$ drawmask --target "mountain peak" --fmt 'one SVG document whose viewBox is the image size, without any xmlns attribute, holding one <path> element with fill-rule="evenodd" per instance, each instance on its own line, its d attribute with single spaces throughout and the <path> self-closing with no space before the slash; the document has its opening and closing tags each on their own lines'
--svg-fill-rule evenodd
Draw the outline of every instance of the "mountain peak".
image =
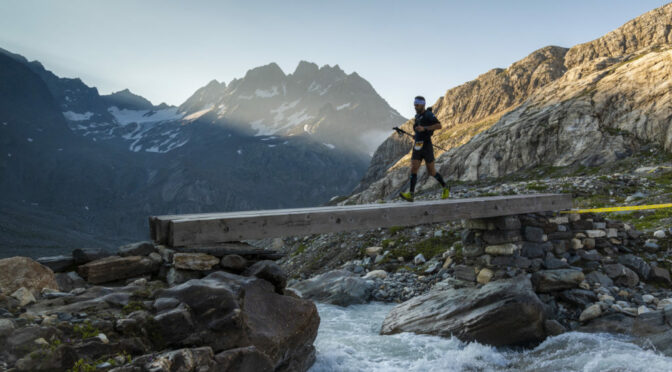
<svg viewBox="0 0 672 372">
<path fill-rule="evenodd" d="M 274 62 L 270 62 L 272 63 L 258 67 L 248 70 L 245 76 L 245 79 L 251 78 L 274 79 L 281 79 L 285 78 L 285 75 L 281 68 Z"/>
<path fill-rule="evenodd" d="M 121 109 L 148 110 L 154 107 L 152 103 L 144 97 L 132 93 L 128 88 L 123 90 L 106 95 L 100 97 L 110 105 L 117 107 Z"/>
<path fill-rule="evenodd" d="M 301 76 L 310 76 L 316 74 L 319 70 L 319 69 L 318 65 L 314 63 L 301 60 L 297 66 L 293 74 L 293 75 L 298 77 Z"/>
</svg>

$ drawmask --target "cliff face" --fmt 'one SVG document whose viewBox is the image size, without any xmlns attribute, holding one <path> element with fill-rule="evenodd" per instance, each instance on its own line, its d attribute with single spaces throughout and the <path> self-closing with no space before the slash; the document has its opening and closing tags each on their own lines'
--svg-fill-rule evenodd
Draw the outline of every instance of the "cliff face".
<svg viewBox="0 0 672 372">
<path fill-rule="evenodd" d="M 672 42 L 669 31 L 672 27 L 672 3 L 640 16 L 599 39 L 565 50 L 548 47 L 507 68 L 508 79 L 488 86 L 481 85 L 485 75 L 497 76 L 498 72 L 494 70 L 474 81 L 449 91 L 435 106 L 439 119 L 448 127 L 435 135 L 439 144 L 452 141 L 455 145 L 437 159 L 437 169 L 450 179 L 469 180 L 501 176 L 536 166 L 568 166 L 573 165 L 596 166 L 626 157 L 643 142 L 656 142 L 669 151 L 672 146 L 670 95 L 669 83 L 672 72 Z M 369 202 L 397 192 L 406 182 L 408 158 L 402 155 L 401 159 L 389 167 L 374 181 L 364 178 L 370 184 L 351 197 L 351 202 Z M 486 121 L 477 126 L 466 124 L 463 118 L 479 118 L 491 113 L 492 127 Z M 469 86 L 481 87 L 478 91 Z M 470 100 L 462 100 L 466 94 Z M 465 91 L 458 96 L 457 90 Z"/>
</svg>

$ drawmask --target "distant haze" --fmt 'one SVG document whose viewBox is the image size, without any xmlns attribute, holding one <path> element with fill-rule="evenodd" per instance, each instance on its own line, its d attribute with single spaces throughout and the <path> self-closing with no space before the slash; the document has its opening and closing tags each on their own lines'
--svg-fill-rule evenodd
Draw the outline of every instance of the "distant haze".
<svg viewBox="0 0 672 372">
<path fill-rule="evenodd" d="M 275 61 L 287 73 L 292 72 L 300 60 L 332 65 L 338 64 L 348 73 L 355 71 L 370 82 L 380 95 L 404 116 L 413 116 L 412 97 L 422 93 L 431 104 L 449 88 L 461 84 L 494 67 L 505 67 L 536 49 L 548 45 L 570 46 L 591 40 L 664 3 L 658 0 L 620 1 L 589 0 L 553 2 L 547 1 L 437 1 L 433 2 L 375 1 L 318 2 L 314 1 L 205 1 L 127 0 L 107 1 L 73 0 L 51 1 L 22 0 L 0 2 L 0 47 L 42 62 L 60 76 L 77 77 L 107 93 L 128 88 L 156 103 L 180 104 L 198 88 L 213 79 L 226 82 L 244 76 L 246 70 Z"/>
</svg>

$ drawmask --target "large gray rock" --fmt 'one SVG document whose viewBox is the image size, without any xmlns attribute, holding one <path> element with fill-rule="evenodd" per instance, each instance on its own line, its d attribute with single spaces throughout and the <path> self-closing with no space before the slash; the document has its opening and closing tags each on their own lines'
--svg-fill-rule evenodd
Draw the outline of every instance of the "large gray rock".
<svg viewBox="0 0 672 372">
<path fill-rule="evenodd" d="M 616 285 L 621 286 L 625 286 L 631 288 L 635 287 L 639 282 L 639 277 L 634 271 L 627 267 L 621 264 L 608 264 L 604 266 L 605 273 L 613 280 Z"/>
<path fill-rule="evenodd" d="M 26 257 L 11 257 L 13 258 L 0 259 L 0 291 L 6 294 L 10 294 L 22 287 L 31 291 L 34 296 L 39 296 L 42 290 L 46 288 L 58 290 L 58 286 L 53 271 L 47 267 L 42 265 L 31 259 Z"/>
<path fill-rule="evenodd" d="M 649 264 L 641 258 L 637 256 L 630 254 L 626 254 L 618 257 L 618 262 L 635 271 L 642 280 L 648 280 L 651 272 L 651 268 Z"/>
<path fill-rule="evenodd" d="M 315 353 L 312 344 L 317 334 L 320 319 L 315 305 L 310 301 L 277 294 L 273 285 L 266 281 L 253 277 L 244 277 L 224 272 L 215 272 L 202 279 L 195 279 L 163 291 L 158 298 L 173 298 L 185 304 L 160 313 L 155 317 L 160 337 L 170 346 L 206 345 L 211 347 L 215 353 L 248 346 L 253 346 L 270 360 L 274 369 L 289 365 L 306 367 L 294 369 L 304 371 L 314 362 Z M 175 326 L 180 323 L 186 325 L 177 331 Z M 259 359 L 252 352 L 250 358 Z"/>
<path fill-rule="evenodd" d="M 144 241 L 140 242 L 137 242 L 124 245 L 118 248 L 118 252 L 119 256 L 147 256 L 152 253 L 156 251 L 156 249 L 153 243 L 149 241 Z"/>
<path fill-rule="evenodd" d="M 550 292 L 560 290 L 576 288 L 585 278 L 583 273 L 579 270 L 567 269 L 557 269 L 555 270 L 544 270 L 534 273 L 532 277 L 532 281 L 537 292 Z"/>
<path fill-rule="evenodd" d="M 380 334 L 394 334 L 404 332 L 435 335 L 446 337 L 455 336 L 466 342 L 475 341 L 494 346 L 519 345 L 533 344 L 542 341 L 546 336 L 544 325 L 545 321 L 544 306 L 535 293 L 529 280 L 524 275 L 511 279 L 491 282 L 479 288 L 442 289 L 434 290 L 396 306 L 385 319 Z"/>
<path fill-rule="evenodd" d="M 278 264 L 273 261 L 267 260 L 260 261 L 247 268 L 243 274 L 245 276 L 253 276 L 265 280 L 274 285 L 277 293 L 282 293 L 287 283 L 287 275 L 283 269 Z"/>
<path fill-rule="evenodd" d="M 70 256 L 61 255 L 59 256 L 42 257 L 35 260 L 45 266 L 50 268 L 53 272 L 58 273 L 67 271 L 73 268 L 74 264 L 74 259 Z"/>
<path fill-rule="evenodd" d="M 109 256 L 78 267 L 78 273 L 90 283 L 97 284 L 116 281 L 153 273 L 159 269 L 158 263 L 146 257 L 138 256 L 118 257 L 120 256 Z"/>
<path fill-rule="evenodd" d="M 308 298 L 320 302 L 329 303 L 341 306 L 347 306 L 353 304 L 359 304 L 368 302 L 371 298 L 371 294 L 374 285 L 372 281 L 366 280 L 346 270 L 334 270 L 295 284 L 290 288 L 300 293 L 303 298 Z"/>
<path fill-rule="evenodd" d="M 655 346 L 655 350 L 669 357 L 672 356 L 672 320 L 672 306 L 668 306 L 663 309 L 642 314 L 637 317 L 628 316 L 621 313 L 613 313 L 602 316 L 589 322 L 585 325 L 578 328 L 577 331 L 595 333 L 595 332 L 604 333 L 624 334 L 635 338 L 636 342 L 642 346 L 647 347 Z"/>
</svg>

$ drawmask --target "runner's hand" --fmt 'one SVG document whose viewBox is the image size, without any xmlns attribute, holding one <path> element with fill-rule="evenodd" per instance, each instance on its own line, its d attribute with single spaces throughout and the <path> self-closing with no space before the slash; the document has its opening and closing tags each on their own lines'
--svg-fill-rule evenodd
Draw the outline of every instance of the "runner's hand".
<svg viewBox="0 0 672 372">
<path fill-rule="evenodd" d="M 416 131 L 418 132 L 422 132 L 426 131 L 425 127 L 424 127 L 420 125 L 416 127 Z"/>
</svg>

